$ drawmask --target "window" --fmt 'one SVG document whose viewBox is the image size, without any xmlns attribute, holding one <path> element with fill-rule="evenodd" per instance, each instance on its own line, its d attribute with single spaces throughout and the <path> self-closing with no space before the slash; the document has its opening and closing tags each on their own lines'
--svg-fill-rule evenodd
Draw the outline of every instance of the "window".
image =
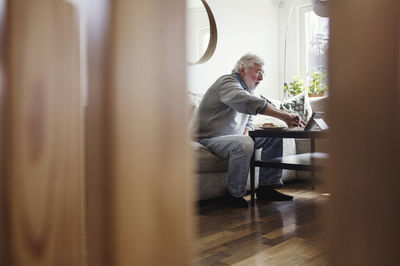
<svg viewBox="0 0 400 266">
<path fill-rule="evenodd" d="M 301 66 L 301 76 L 306 80 L 310 79 L 311 73 L 320 72 L 324 78 L 322 81 L 324 85 L 327 85 L 327 73 L 328 75 L 327 65 L 329 38 L 329 18 L 320 17 L 315 14 L 311 6 L 307 6 L 300 9 L 300 28 L 301 40 L 300 49 L 301 58 L 300 62 Z"/>
</svg>

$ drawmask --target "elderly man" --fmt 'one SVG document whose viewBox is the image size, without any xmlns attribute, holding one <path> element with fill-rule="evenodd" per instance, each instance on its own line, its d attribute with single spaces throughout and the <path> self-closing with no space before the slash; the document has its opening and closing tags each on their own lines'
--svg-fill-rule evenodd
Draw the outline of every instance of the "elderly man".
<svg viewBox="0 0 400 266">
<path fill-rule="evenodd" d="M 253 54 L 245 54 L 236 64 L 231 74 L 221 76 L 207 91 L 200 104 L 197 115 L 197 127 L 198 141 L 213 153 L 224 158 L 229 158 L 228 183 L 228 198 L 231 205 L 247 209 L 248 203 L 244 198 L 250 165 L 250 161 L 254 148 L 254 142 L 247 134 L 249 130 L 253 130 L 252 115 L 262 114 L 275 117 L 282 120 L 290 127 L 300 126 L 304 123 L 299 116 L 282 111 L 268 104 L 265 100 L 253 95 L 256 87 L 262 81 L 264 72 L 263 67 L 264 63 L 261 58 Z M 292 196 L 282 194 L 274 189 L 281 184 L 282 170 L 276 169 L 260 168 L 259 187 L 256 194 L 258 200 L 279 201 L 285 201 L 292 200 Z M 262 148 L 262 160 L 282 155 L 282 139 L 276 138 L 260 138 L 255 141 L 256 148 Z"/>
</svg>

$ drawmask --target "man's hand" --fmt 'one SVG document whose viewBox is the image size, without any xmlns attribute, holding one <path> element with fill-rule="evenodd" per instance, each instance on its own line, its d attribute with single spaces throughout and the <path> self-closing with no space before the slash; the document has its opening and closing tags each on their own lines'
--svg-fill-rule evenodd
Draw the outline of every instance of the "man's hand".
<svg viewBox="0 0 400 266">
<path fill-rule="evenodd" d="M 266 115 L 275 117 L 282 120 L 290 127 L 304 127 L 306 124 L 301 118 L 299 115 L 288 113 L 273 106 L 269 104 L 268 104 L 264 111 L 263 115 Z"/>
<path fill-rule="evenodd" d="M 286 124 L 290 127 L 304 127 L 306 124 L 304 120 L 302 120 L 300 116 L 295 114 L 292 114 L 288 113 L 288 115 L 287 119 L 284 120 Z"/>
</svg>

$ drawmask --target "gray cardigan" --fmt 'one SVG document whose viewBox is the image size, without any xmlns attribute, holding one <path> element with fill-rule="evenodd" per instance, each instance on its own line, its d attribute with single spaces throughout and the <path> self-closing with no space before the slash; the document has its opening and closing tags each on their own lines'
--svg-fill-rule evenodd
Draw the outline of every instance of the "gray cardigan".
<svg viewBox="0 0 400 266">
<path fill-rule="evenodd" d="M 228 135 L 242 135 L 245 128 L 252 130 L 253 126 L 251 115 L 263 113 L 267 105 L 265 100 L 255 96 L 250 92 L 244 89 L 234 73 L 222 76 L 208 89 L 199 106 L 197 113 L 197 118 L 196 129 L 198 138 L 205 138 Z"/>
</svg>

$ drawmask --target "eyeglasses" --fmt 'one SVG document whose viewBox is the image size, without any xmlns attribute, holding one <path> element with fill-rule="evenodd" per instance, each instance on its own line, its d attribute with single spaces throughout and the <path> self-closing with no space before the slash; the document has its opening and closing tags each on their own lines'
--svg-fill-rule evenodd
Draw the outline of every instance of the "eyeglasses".
<svg viewBox="0 0 400 266">
<path fill-rule="evenodd" d="M 259 76 L 260 76 L 264 77 L 265 75 L 265 74 L 263 70 L 259 70 L 255 73 Z"/>
</svg>

